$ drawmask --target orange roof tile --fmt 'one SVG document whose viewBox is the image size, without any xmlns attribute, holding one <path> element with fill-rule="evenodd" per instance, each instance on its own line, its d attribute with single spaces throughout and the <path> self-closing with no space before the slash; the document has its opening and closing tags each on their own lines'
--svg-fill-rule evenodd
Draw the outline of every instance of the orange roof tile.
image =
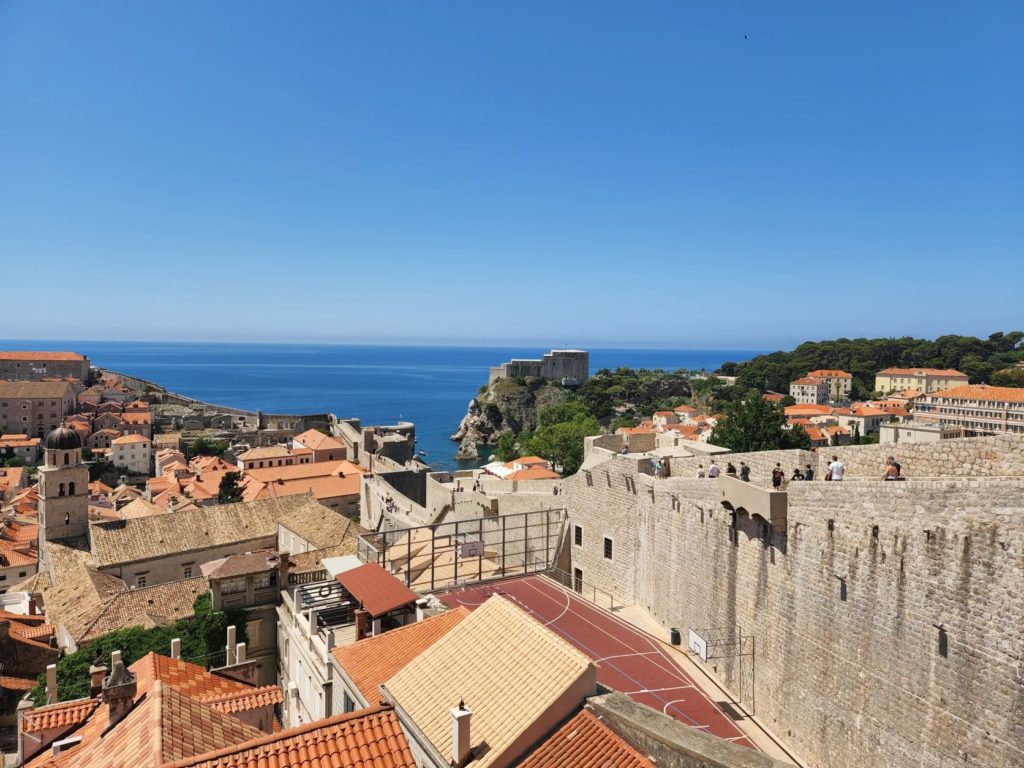
<svg viewBox="0 0 1024 768">
<path fill-rule="evenodd" d="M 543 741 L 538 748 L 521 763 L 519 768 L 592 768 L 596 766 L 603 768 L 654 768 L 654 763 L 639 752 L 613 731 L 589 710 L 581 710 L 554 733 Z"/>
<path fill-rule="evenodd" d="M 770 402 L 779 402 L 786 396 L 778 393 L 767 393 L 763 395 L 763 399 Z"/>
<path fill-rule="evenodd" d="M 31 691 L 35 686 L 37 678 L 24 678 L 13 676 L 0 675 L 0 688 L 16 691 Z"/>
<path fill-rule="evenodd" d="M 852 378 L 851 374 L 842 370 L 836 369 L 820 369 L 808 372 L 806 377 L 813 378 Z"/>
<path fill-rule="evenodd" d="M 414 602 L 419 596 L 376 563 L 368 563 L 338 574 L 337 580 L 362 606 L 373 617 L 378 617 L 390 611 Z"/>
<path fill-rule="evenodd" d="M 345 448 L 344 444 L 333 437 L 326 435 L 318 430 L 314 429 L 310 429 L 292 439 L 309 449 L 316 450 L 328 450 L 332 449 L 341 450 Z"/>
<path fill-rule="evenodd" d="M 198 699 L 204 703 L 209 704 L 219 711 L 230 714 L 281 704 L 284 700 L 281 688 L 276 685 L 267 685 L 259 688 L 254 688 L 239 692 L 204 696 Z"/>
<path fill-rule="evenodd" d="M 1024 403 L 1024 388 L 989 386 L 991 385 L 966 385 L 932 393 L 924 399 L 941 399 L 946 398 L 976 400 L 980 401 L 997 402 Z"/>
<path fill-rule="evenodd" d="M 561 475 L 554 471 L 541 467 L 534 466 L 527 469 L 515 471 L 505 477 L 506 480 L 535 480 L 560 479 Z"/>
<path fill-rule="evenodd" d="M 0 359 L 28 361 L 84 361 L 85 357 L 79 353 L 52 351 L 0 351 Z"/>
<path fill-rule="evenodd" d="M 324 766 L 335 768 L 414 768 L 416 764 L 396 715 L 390 707 L 376 707 L 332 717 L 260 737 L 251 741 L 172 763 L 163 768 L 292 768 L 309 768 Z"/>
<path fill-rule="evenodd" d="M 821 378 L 804 377 L 795 380 L 791 382 L 791 385 L 804 385 L 815 386 L 824 382 Z"/>
<path fill-rule="evenodd" d="M 63 702 L 40 709 L 29 710 L 23 717 L 23 732 L 32 733 L 49 729 L 66 727 L 80 723 L 100 704 L 100 700 L 89 698 Z"/>
<path fill-rule="evenodd" d="M 943 376 L 949 377 L 954 376 L 966 377 L 966 375 L 954 369 L 913 368 L 900 368 L 894 367 L 884 369 L 878 373 L 881 375 L 914 376 L 920 375 Z"/>
<path fill-rule="evenodd" d="M 823 415 L 832 413 L 833 409 L 826 405 L 804 404 L 798 404 L 785 407 L 784 411 L 787 416 L 814 415 Z"/>
<path fill-rule="evenodd" d="M 375 701 L 379 695 L 379 686 L 387 681 L 410 661 L 443 636 L 454 626 L 470 615 L 468 609 L 460 607 L 349 645 L 338 647 L 332 650 L 334 656 L 367 701 Z"/>
<path fill-rule="evenodd" d="M 111 445 L 117 445 L 141 443 L 150 443 L 149 439 L 142 435 L 136 434 L 131 434 L 116 438 L 111 441 Z"/>
</svg>

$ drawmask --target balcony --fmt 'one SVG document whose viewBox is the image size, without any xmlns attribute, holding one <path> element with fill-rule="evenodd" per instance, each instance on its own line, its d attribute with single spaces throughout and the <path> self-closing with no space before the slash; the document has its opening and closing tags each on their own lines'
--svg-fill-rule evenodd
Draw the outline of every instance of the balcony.
<svg viewBox="0 0 1024 768">
<path fill-rule="evenodd" d="M 761 518 L 771 526 L 778 533 L 785 533 L 787 521 L 787 493 L 780 491 L 775 491 L 757 486 L 728 475 L 720 475 L 717 479 L 722 505 L 726 508 L 737 513 L 744 512 L 752 517 L 756 516 Z"/>
</svg>

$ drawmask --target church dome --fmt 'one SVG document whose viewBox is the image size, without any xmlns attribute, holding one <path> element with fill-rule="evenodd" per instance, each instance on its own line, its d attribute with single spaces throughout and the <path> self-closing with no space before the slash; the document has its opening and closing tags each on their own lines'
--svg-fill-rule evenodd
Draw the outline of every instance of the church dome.
<svg viewBox="0 0 1024 768">
<path fill-rule="evenodd" d="M 46 438 L 45 443 L 46 449 L 61 450 L 69 450 L 81 448 L 81 440 L 77 432 L 67 427 L 61 427 L 50 432 Z"/>
</svg>

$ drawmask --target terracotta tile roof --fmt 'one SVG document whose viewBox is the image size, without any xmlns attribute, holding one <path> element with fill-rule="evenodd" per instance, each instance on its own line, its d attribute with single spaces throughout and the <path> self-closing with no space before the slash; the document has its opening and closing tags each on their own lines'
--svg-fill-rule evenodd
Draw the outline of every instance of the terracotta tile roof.
<svg viewBox="0 0 1024 768">
<path fill-rule="evenodd" d="M 388 707 L 377 707 L 332 717 L 260 737 L 249 742 L 170 764 L 163 768 L 321 768 L 415 768 L 416 764 L 396 715 Z"/>
<path fill-rule="evenodd" d="M 0 351 L 0 359 L 5 359 L 19 361 L 83 361 L 87 358 L 78 353 L 55 351 Z"/>
<path fill-rule="evenodd" d="M 30 691 L 36 686 L 37 678 L 24 678 L 7 675 L 0 675 L 0 688 L 13 691 L 20 691 L 25 692 Z"/>
<path fill-rule="evenodd" d="M 517 768 L 654 768 L 655 764 L 614 732 L 589 710 L 582 710 L 541 743 Z"/>
<path fill-rule="evenodd" d="M 277 552 L 272 549 L 261 549 L 253 552 L 234 554 L 203 564 L 201 570 L 206 578 L 228 578 L 264 572 L 277 569 Z"/>
<path fill-rule="evenodd" d="M 826 432 L 830 435 L 843 435 L 850 434 L 850 430 L 846 427 L 833 425 L 825 428 Z"/>
<path fill-rule="evenodd" d="M 808 372 L 806 377 L 813 378 L 852 378 L 852 374 L 839 369 L 819 369 L 817 370 Z"/>
<path fill-rule="evenodd" d="M 490 748 L 473 762 L 474 768 L 511 764 L 522 755 L 536 737 L 526 740 L 530 733 L 549 731 L 579 707 L 583 698 L 596 690 L 596 670 L 589 658 L 505 598 L 494 595 L 439 640 L 406 665 L 385 684 L 389 691 L 443 756 L 451 753 L 451 727 L 449 710 L 462 699 L 473 712 L 472 736 L 475 746 L 485 742 Z"/>
<path fill-rule="evenodd" d="M 470 614 L 469 610 L 461 606 L 457 608 L 349 645 L 333 648 L 332 653 L 367 702 L 376 702 L 380 696 L 379 686 L 387 681 L 413 659 L 436 642 Z"/>
<path fill-rule="evenodd" d="M 341 450 L 345 450 L 345 445 L 333 437 L 328 436 L 316 429 L 310 429 L 292 439 L 309 449 L 316 450 L 328 450 L 332 449 Z"/>
<path fill-rule="evenodd" d="M 91 527 L 91 538 L 97 568 L 164 556 L 168 554 L 207 548 L 263 538 L 276 537 L 278 521 L 313 518 L 336 521 L 339 516 L 310 497 L 298 495 L 281 499 L 211 506 L 194 511 L 181 511 L 165 515 L 156 515 L 117 522 L 97 523 Z"/>
<path fill-rule="evenodd" d="M 419 596 L 377 563 L 367 563 L 363 565 L 338 574 L 337 580 L 360 604 L 372 617 L 377 617 L 396 609 L 414 602 Z"/>
<path fill-rule="evenodd" d="M 132 444 L 139 443 L 149 443 L 150 441 L 147 437 L 137 434 L 131 434 L 129 435 L 125 435 L 112 440 L 110 444 L 115 445 Z"/>
<path fill-rule="evenodd" d="M 29 710 L 23 717 L 23 731 L 27 733 L 33 733 L 54 728 L 63 728 L 81 723 L 87 716 L 93 712 L 100 703 L 98 699 L 87 698 L 64 702 L 37 709 Z"/>
<path fill-rule="evenodd" d="M 42 588 L 47 620 L 51 623 L 65 628 L 72 638 L 78 638 L 111 598 L 127 590 L 125 583 L 116 577 L 98 572 L 91 565 L 91 558 L 88 551 L 68 544 L 77 544 L 84 548 L 86 544 L 66 540 L 61 542 L 50 542 L 47 547 L 51 566 L 54 573 L 53 585 Z"/>
<path fill-rule="evenodd" d="M 985 385 L 966 385 L 924 395 L 926 400 L 945 399 L 943 398 L 963 399 L 992 402 L 1024 403 L 1024 388 L 1004 387 Z"/>
<path fill-rule="evenodd" d="M 966 377 L 966 375 L 954 369 L 913 368 L 900 368 L 894 367 L 881 370 L 878 375 L 901 376 L 915 376 L 926 375 L 940 377 Z"/>
<path fill-rule="evenodd" d="M 804 426 L 803 428 L 813 443 L 814 442 L 821 442 L 827 440 L 825 434 L 816 426 Z"/>
<path fill-rule="evenodd" d="M 196 599 L 208 589 L 207 579 L 198 577 L 124 591 L 112 597 L 98 612 L 93 620 L 87 624 L 76 639 L 78 643 L 86 642 L 113 631 L 134 626 L 151 627 L 168 625 L 178 620 L 194 617 L 193 605 Z"/>
<path fill-rule="evenodd" d="M 198 700 L 211 706 L 221 712 L 231 714 L 274 706 L 283 702 L 284 698 L 281 688 L 277 685 L 267 685 L 259 688 L 251 688 L 241 691 L 229 693 L 212 694 L 198 697 Z"/>
<path fill-rule="evenodd" d="M 795 380 L 791 382 L 791 385 L 801 385 L 816 386 L 824 382 L 823 380 L 818 378 L 804 377 Z"/>
<path fill-rule="evenodd" d="M 826 415 L 832 413 L 833 409 L 829 406 L 825 405 L 807 404 L 795 404 L 797 405 L 785 406 L 784 411 L 787 416 L 816 415 Z"/>
<path fill-rule="evenodd" d="M 284 459 L 292 456 L 290 449 L 284 445 L 277 445 L 273 446 L 259 446 L 248 450 L 238 455 L 239 460 L 246 461 L 263 459 L 278 458 Z"/>
<path fill-rule="evenodd" d="M 675 411 L 657 411 L 652 415 L 659 416 L 672 416 L 676 415 Z"/>
<path fill-rule="evenodd" d="M 762 396 L 764 400 L 771 402 L 779 402 L 786 396 L 778 393 L 767 393 Z"/>
<path fill-rule="evenodd" d="M 687 405 L 681 405 L 674 407 L 673 411 L 677 413 L 681 413 L 692 414 L 697 413 L 697 409 Z"/>
<path fill-rule="evenodd" d="M 513 472 L 505 477 L 506 480 L 533 480 L 560 479 L 561 475 L 555 471 L 540 467 L 535 466 L 527 469 L 519 470 Z"/>
<path fill-rule="evenodd" d="M 249 469 L 245 471 L 246 476 L 252 477 L 264 482 L 275 482 L 279 480 L 287 480 L 303 479 L 322 476 L 341 476 L 358 478 L 366 474 L 366 470 L 355 464 L 346 460 L 303 464 L 295 464 L 287 466 Z"/>
<path fill-rule="evenodd" d="M 621 427 L 617 430 L 617 433 L 626 435 L 633 434 L 638 434 L 653 433 L 654 431 L 652 427 L 648 426 L 638 426 L 636 427 Z"/>
</svg>

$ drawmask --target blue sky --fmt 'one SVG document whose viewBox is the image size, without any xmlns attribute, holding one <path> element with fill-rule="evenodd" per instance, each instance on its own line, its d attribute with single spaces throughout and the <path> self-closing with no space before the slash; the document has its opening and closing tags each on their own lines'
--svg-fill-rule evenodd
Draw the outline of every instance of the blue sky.
<svg viewBox="0 0 1024 768">
<path fill-rule="evenodd" d="M 168 339 L 373 342 L 418 341 L 758 348 L 839 336 L 982 334 L 1024 326 L 1024 97 L 1024 3 L 560 2 L 45 2 L 0 0 L 0 252 L 6 306 L 0 336 L 12 338 Z"/>
</svg>

